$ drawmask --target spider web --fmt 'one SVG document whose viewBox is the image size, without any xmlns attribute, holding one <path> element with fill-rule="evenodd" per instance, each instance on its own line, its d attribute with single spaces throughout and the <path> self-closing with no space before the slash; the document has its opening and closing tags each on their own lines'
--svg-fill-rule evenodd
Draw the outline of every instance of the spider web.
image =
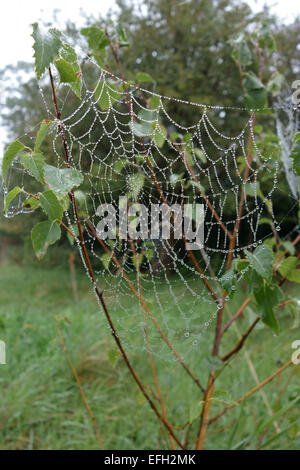
<svg viewBox="0 0 300 470">
<path fill-rule="evenodd" d="M 255 112 L 238 107 L 211 106 L 163 96 L 130 83 L 125 83 L 87 58 L 83 67 L 82 100 L 74 100 L 68 106 L 72 93 L 65 88 L 58 94 L 61 117 L 59 121 L 54 117 L 51 104 L 40 89 L 49 117 L 55 122 L 50 131 L 55 165 L 61 168 L 66 167 L 59 126 L 63 127 L 68 143 L 71 166 L 84 174 L 84 184 L 75 192 L 79 205 L 85 240 L 99 284 L 103 290 L 109 310 L 123 343 L 131 350 L 146 349 L 168 361 L 177 360 L 166 341 L 162 340 L 161 331 L 183 358 L 199 348 L 206 332 L 213 323 L 224 302 L 229 303 L 239 283 L 250 266 L 238 271 L 234 267 L 226 272 L 226 264 L 231 251 L 234 258 L 245 258 L 245 250 L 252 251 L 273 233 L 269 225 L 261 225 L 261 219 L 268 217 L 277 231 L 281 229 L 274 213 L 272 199 L 277 188 L 278 162 L 274 162 L 272 155 L 264 155 L 257 140 L 255 125 L 258 121 Z M 140 205 L 165 204 L 169 209 L 175 204 L 202 204 L 204 208 L 204 245 L 191 255 L 183 240 L 174 238 L 175 222 L 170 218 L 171 231 L 169 239 L 109 239 L 101 240 L 91 227 L 96 228 L 100 220 L 97 210 L 101 204 L 111 204 L 117 208 L 121 196 L 138 210 Z M 229 121 L 238 122 L 240 129 L 234 136 L 220 132 L 225 118 Z M 72 207 L 65 211 L 69 227 L 73 233 L 80 249 Z M 24 197 L 20 195 L 17 206 L 10 207 L 9 215 L 28 211 L 24 206 Z M 16 160 L 12 171 L 19 171 L 24 184 L 24 170 Z M 228 233 L 235 233 L 235 246 L 231 249 Z M 271 182 L 262 194 L 263 181 L 271 176 Z M 204 283 L 208 280 L 218 298 L 213 296 Z M 179 115 L 182 108 L 183 122 L 178 122 L 172 115 Z M 241 197 L 244 201 L 243 212 L 239 211 Z M 249 159 L 249 137 L 253 156 Z M 160 220 L 158 228 L 161 233 L 164 221 Z M 135 217 L 130 217 L 128 222 L 134 226 Z M 121 223 L 117 211 L 117 227 Z M 228 294 L 222 298 L 224 286 Z"/>
</svg>

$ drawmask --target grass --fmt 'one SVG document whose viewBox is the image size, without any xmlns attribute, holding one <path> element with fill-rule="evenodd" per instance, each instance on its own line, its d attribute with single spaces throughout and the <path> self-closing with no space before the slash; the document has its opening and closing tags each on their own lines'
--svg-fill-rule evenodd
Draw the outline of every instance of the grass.
<svg viewBox="0 0 300 470">
<path fill-rule="evenodd" d="M 93 411 L 106 449 L 153 449 L 168 448 L 166 437 L 150 407 L 145 401 L 118 355 L 105 320 L 89 287 L 88 280 L 79 268 L 76 273 L 79 301 L 74 301 L 69 271 L 36 263 L 19 265 L 10 264 L 1 265 L 0 278 L 0 338 L 7 344 L 7 365 L 0 366 L 0 445 L 2 449 L 97 449 L 98 445 L 90 419 L 82 401 L 77 385 L 58 340 L 55 320 L 58 315 L 67 348 L 78 373 L 88 400 Z M 266 447 L 270 449 L 296 449 L 300 447 L 299 420 L 299 405 L 294 404 L 277 419 L 282 434 L 277 435 L 271 422 L 262 433 L 256 431 L 270 419 L 260 393 L 245 401 L 245 406 L 238 406 L 227 413 L 210 428 L 206 448 L 215 449 Z M 201 409 L 201 393 L 179 365 L 173 361 L 167 351 L 162 350 L 155 360 L 161 385 L 166 400 L 169 422 L 174 425 L 183 425 L 188 417 L 197 416 Z M 268 328 L 259 324 L 246 346 L 261 381 L 292 356 L 291 342 L 300 338 L 300 327 L 293 328 L 288 314 L 280 310 L 282 332 L 276 338 Z M 120 292 L 119 302 L 115 302 L 112 293 L 108 298 L 108 303 L 119 326 L 121 338 L 128 345 L 130 358 L 147 387 L 153 383 L 142 340 L 141 327 L 136 321 L 139 317 L 139 308 L 134 299 L 124 290 Z M 256 385 L 243 352 L 231 362 L 217 382 L 215 397 L 212 406 L 213 414 Z M 264 388 L 265 392 L 273 412 L 278 413 L 299 395 L 300 366 L 292 366 Z M 160 318 L 161 313 L 152 297 L 151 289 L 145 291 L 145 296 L 157 318 L 165 321 L 181 354 L 188 349 L 193 338 L 184 339 L 180 322 L 176 320 L 167 285 L 162 282 L 157 286 L 165 317 Z M 202 383 L 206 384 L 208 369 L 207 358 L 210 354 L 213 329 L 213 325 L 203 335 L 202 339 L 186 358 L 187 363 L 199 377 Z M 191 331 L 197 331 L 197 310 L 209 309 L 205 303 L 200 305 L 187 295 L 178 280 L 172 279 L 171 285 L 176 295 L 183 294 L 180 301 L 183 311 L 192 313 Z M 224 353 L 236 343 L 235 331 L 232 327 L 225 336 Z M 237 327 L 243 332 L 250 322 L 254 313 L 248 309 Z M 241 302 L 244 293 L 240 290 L 229 304 L 233 313 Z M 192 424 L 191 437 L 196 433 L 198 418 Z M 157 340 L 149 324 L 149 332 L 152 339 Z M 183 439 L 185 431 L 176 431 Z"/>
</svg>

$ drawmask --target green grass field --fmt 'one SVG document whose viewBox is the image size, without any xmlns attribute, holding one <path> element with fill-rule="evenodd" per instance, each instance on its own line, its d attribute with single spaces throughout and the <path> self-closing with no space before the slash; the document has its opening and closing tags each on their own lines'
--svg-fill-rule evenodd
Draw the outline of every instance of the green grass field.
<svg viewBox="0 0 300 470">
<path fill-rule="evenodd" d="M 150 407 L 138 390 L 122 361 L 115 352 L 115 345 L 86 278 L 79 268 L 76 273 L 78 288 L 78 301 L 74 300 L 69 271 L 36 263 L 28 265 L 6 264 L 0 267 L 0 338 L 7 344 L 7 365 L 0 365 L 0 445 L 2 449 L 97 449 L 98 445 L 93 428 L 76 383 L 58 339 L 55 319 L 58 315 L 68 351 L 77 370 L 90 405 L 94 413 L 106 449 L 155 449 L 168 448 L 166 437 Z M 273 413 L 277 413 L 277 433 L 260 392 L 248 399 L 243 406 L 236 406 L 210 427 L 206 449 L 252 449 L 256 448 L 281 449 L 296 449 L 300 447 L 300 427 L 299 404 L 292 403 L 299 393 L 300 366 L 293 365 L 263 389 Z M 259 324 L 240 355 L 234 359 L 217 381 L 215 397 L 212 406 L 212 415 L 256 385 L 250 368 L 252 363 L 260 382 L 292 357 L 291 343 L 300 337 L 300 329 L 282 308 L 279 321 L 285 326 L 277 337 L 267 328 Z M 177 363 L 154 357 L 167 406 L 168 418 L 171 424 L 181 426 L 198 411 L 202 396 L 199 390 Z M 124 331 L 124 342 L 136 342 L 135 347 L 129 351 L 130 358 L 151 394 L 153 382 L 147 357 L 136 332 L 133 338 Z M 207 378 L 206 357 L 210 355 L 213 327 L 205 333 L 203 341 L 185 360 L 205 385 Z M 224 352 L 237 343 L 236 334 L 233 327 L 225 336 Z M 237 325 L 242 333 L 248 326 L 252 314 L 250 309 Z M 162 283 L 159 289 L 167 308 L 171 313 L 166 286 Z M 230 304 L 233 312 L 241 302 L 243 294 L 240 290 Z M 124 308 L 129 310 L 134 308 L 133 299 L 124 297 Z M 198 418 L 192 424 L 191 436 L 195 435 L 198 424 Z M 263 423 L 268 424 L 262 432 L 257 432 Z M 191 300 L 186 295 L 183 300 L 187 306 Z M 177 434 L 184 439 L 186 428 Z M 109 306 L 113 304 L 113 298 L 108 299 Z"/>
</svg>

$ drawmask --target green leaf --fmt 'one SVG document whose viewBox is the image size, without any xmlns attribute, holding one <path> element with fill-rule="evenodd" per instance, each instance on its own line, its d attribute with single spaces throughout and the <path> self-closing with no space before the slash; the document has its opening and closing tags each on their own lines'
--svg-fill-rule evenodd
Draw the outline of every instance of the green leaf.
<svg viewBox="0 0 300 470">
<path fill-rule="evenodd" d="M 281 246 L 285 249 L 283 250 L 287 250 L 292 256 L 294 255 L 296 251 L 295 247 L 290 241 L 286 240 L 287 241 L 281 241 L 280 244 L 280 248 Z"/>
<path fill-rule="evenodd" d="M 78 97 L 79 99 L 81 96 L 81 82 L 78 70 L 76 73 L 76 71 L 72 64 L 68 62 L 65 59 L 61 58 L 55 61 L 55 65 L 59 73 L 61 83 L 65 83 L 71 87 L 71 88 Z"/>
<path fill-rule="evenodd" d="M 263 201 L 264 197 L 264 196 L 260 188 L 260 185 L 258 181 L 254 182 L 249 182 L 244 185 L 244 188 L 247 195 L 253 197 L 260 197 Z"/>
<path fill-rule="evenodd" d="M 64 44 L 60 52 L 60 55 L 64 60 L 72 65 L 76 75 L 76 80 L 67 84 L 70 86 L 70 87 L 78 97 L 80 100 L 81 96 L 81 91 L 82 79 L 81 81 L 82 74 L 81 69 L 78 63 L 78 60 L 76 52 L 70 45 L 66 44 Z"/>
<path fill-rule="evenodd" d="M 143 72 L 138 72 L 136 75 L 136 77 L 137 81 L 141 83 L 144 82 L 154 82 L 153 78 L 147 73 Z"/>
<path fill-rule="evenodd" d="M 98 26 L 94 25 L 92 25 L 92 26 L 81 29 L 81 34 L 87 37 L 88 43 L 89 51 L 93 53 L 97 53 L 101 51 L 107 46 L 109 45 L 109 41 L 104 31 L 101 30 Z"/>
<path fill-rule="evenodd" d="M 129 41 L 128 40 L 126 32 L 122 24 L 118 24 L 116 30 L 117 34 L 117 38 L 119 45 L 119 47 L 129 47 L 130 45 Z"/>
<path fill-rule="evenodd" d="M 118 360 L 120 357 L 119 352 L 114 349 L 112 349 L 108 351 L 108 357 L 109 361 L 113 368 L 115 368 L 117 364 Z"/>
<path fill-rule="evenodd" d="M 137 272 L 138 271 L 139 271 L 141 265 L 143 260 L 144 256 L 143 254 L 137 254 L 132 256 L 132 261 L 134 266 Z"/>
<path fill-rule="evenodd" d="M 60 81 L 64 83 L 68 83 L 76 81 L 77 77 L 74 69 L 72 65 L 64 59 L 60 58 L 55 61 L 55 65 L 59 73 L 60 79 Z"/>
<path fill-rule="evenodd" d="M 149 263 L 151 261 L 154 255 L 154 250 L 150 249 L 147 248 L 145 252 L 145 255 Z"/>
<path fill-rule="evenodd" d="M 184 174 L 185 173 L 175 174 L 177 173 L 172 173 L 169 178 L 169 180 L 171 184 L 175 184 L 183 178 Z"/>
<path fill-rule="evenodd" d="M 79 190 L 75 190 L 77 191 L 74 191 L 74 195 L 76 199 L 77 203 L 78 201 L 80 205 L 84 206 L 86 202 L 86 195 L 83 191 Z"/>
<path fill-rule="evenodd" d="M 45 221 L 41 222 L 34 226 L 31 232 L 31 237 L 33 245 L 34 250 L 38 258 L 42 258 L 45 254 L 47 250 L 48 246 L 53 244 L 61 237 L 61 232 L 59 224 L 55 222 L 51 221 Z"/>
<path fill-rule="evenodd" d="M 62 169 L 49 165 L 45 165 L 44 170 L 44 175 L 46 184 L 55 192 L 59 194 L 64 194 L 69 192 L 75 187 L 80 186 L 83 181 L 83 175 L 78 170 L 70 168 Z"/>
<path fill-rule="evenodd" d="M 267 90 L 269 91 L 274 95 L 272 96 L 277 96 L 281 90 L 285 80 L 285 77 L 281 74 L 277 72 L 273 78 L 268 82 L 267 86 Z"/>
<path fill-rule="evenodd" d="M 300 283 L 300 262 L 299 258 L 290 256 L 291 257 L 286 258 L 280 263 L 279 267 L 279 271 L 282 276 L 290 281 Z"/>
<path fill-rule="evenodd" d="M 106 253 L 102 255 L 101 259 L 102 263 L 106 270 L 107 269 L 108 271 L 110 263 L 111 259 L 111 254 L 107 253 Z"/>
<path fill-rule="evenodd" d="M 252 57 L 251 52 L 248 46 L 247 42 L 244 41 L 240 43 L 238 50 L 238 55 L 239 61 L 242 67 L 245 67 L 251 64 L 252 62 Z"/>
<path fill-rule="evenodd" d="M 30 174 L 38 181 L 42 183 L 44 183 L 44 173 L 45 161 L 44 157 L 41 153 L 37 153 L 33 152 L 35 153 L 26 153 L 21 156 L 20 161 L 24 168 L 29 171 Z"/>
<path fill-rule="evenodd" d="M 160 105 L 160 97 L 155 95 L 153 95 L 149 98 L 148 102 L 151 109 L 157 109 Z"/>
<path fill-rule="evenodd" d="M 38 81 L 42 77 L 45 71 L 59 54 L 59 51 L 62 46 L 61 36 L 62 37 L 61 32 L 56 29 L 52 28 L 47 31 L 42 31 L 39 27 L 38 23 L 34 23 L 32 36 L 34 40 L 33 49 L 34 49 L 35 67 Z"/>
<path fill-rule="evenodd" d="M 261 217 L 263 218 L 260 218 L 259 223 L 259 225 L 266 224 L 270 225 L 272 228 L 274 225 L 274 224 L 272 220 L 265 217 Z"/>
<path fill-rule="evenodd" d="M 109 109 L 110 105 L 113 105 L 115 101 L 119 99 L 121 95 L 121 94 L 116 85 L 111 82 L 106 82 L 100 81 L 97 86 L 95 90 L 95 96 L 97 100 L 97 103 L 102 111 L 105 111 Z"/>
<path fill-rule="evenodd" d="M 38 208 L 39 206 L 39 200 L 38 200 L 33 197 L 28 197 L 24 203 L 24 207 L 33 209 L 34 210 Z"/>
<path fill-rule="evenodd" d="M 157 147 L 159 148 L 163 147 L 165 141 L 167 136 L 167 132 L 165 128 L 161 125 L 157 125 L 154 134 L 154 141 Z"/>
<path fill-rule="evenodd" d="M 227 294 L 232 298 L 236 291 L 237 279 L 237 278 L 235 274 L 235 262 L 233 261 L 230 268 L 226 271 L 220 279 L 220 283 L 221 285 L 225 290 Z"/>
<path fill-rule="evenodd" d="M 198 159 L 199 159 L 204 163 L 208 162 L 207 161 L 206 157 L 203 151 L 196 147 L 195 149 L 194 147 L 194 153 Z"/>
<path fill-rule="evenodd" d="M 88 43 L 88 47 L 89 51 L 94 57 L 96 61 L 100 66 L 104 64 L 106 55 L 106 49 L 109 45 L 109 41 L 104 31 L 101 30 L 98 26 L 94 25 L 86 28 L 81 29 L 81 34 L 87 37 Z"/>
<path fill-rule="evenodd" d="M 5 185 L 6 181 L 8 173 L 9 168 L 14 159 L 20 151 L 24 149 L 26 147 L 19 141 L 17 140 L 15 141 L 9 145 L 4 155 L 2 162 L 2 177 Z"/>
<path fill-rule="evenodd" d="M 296 132 L 293 137 L 293 141 L 298 141 L 296 140 L 300 139 L 300 132 Z"/>
<path fill-rule="evenodd" d="M 157 110 L 146 109 L 142 109 L 139 113 L 138 116 L 140 120 L 145 121 L 153 122 L 155 126 L 158 115 Z"/>
<path fill-rule="evenodd" d="M 146 137 L 146 136 L 150 137 L 153 131 L 152 124 L 149 122 L 143 122 L 139 123 L 135 121 L 131 121 L 130 124 L 132 131 L 137 137 Z"/>
<path fill-rule="evenodd" d="M 76 52 L 73 47 L 68 44 L 63 44 L 63 45 L 60 51 L 60 56 L 68 62 L 72 64 L 75 70 L 79 72 L 80 68 L 78 64 L 78 58 Z"/>
<path fill-rule="evenodd" d="M 289 156 L 293 161 L 293 169 L 295 173 L 299 176 L 300 176 L 300 137 L 296 139 L 291 152 Z"/>
<path fill-rule="evenodd" d="M 40 204 L 48 216 L 50 220 L 54 221 L 56 220 L 61 221 L 63 214 L 63 209 L 56 196 L 54 192 L 50 190 L 49 190 L 40 194 L 39 201 L 40 199 Z"/>
<path fill-rule="evenodd" d="M 263 322 L 267 325 L 277 334 L 279 333 L 279 324 L 275 314 L 274 309 L 278 304 L 283 297 L 282 290 L 278 286 L 274 285 L 265 284 L 259 288 L 254 290 L 254 295 L 257 303 L 258 313 L 261 317 Z"/>
<path fill-rule="evenodd" d="M 250 264 L 248 260 L 238 260 L 237 264 L 237 268 L 239 272 L 241 272 L 243 279 L 247 282 L 248 288 L 251 293 L 255 289 L 257 289 L 264 286 L 264 279 L 259 275 L 253 267 L 250 267 Z M 248 267 L 248 270 L 245 269 Z"/>
<path fill-rule="evenodd" d="M 246 253 L 250 263 L 258 274 L 263 278 L 270 281 L 272 277 L 273 271 L 273 253 L 271 249 L 265 246 L 258 246 L 252 254 L 246 250 Z"/>
<path fill-rule="evenodd" d="M 245 106 L 249 109 L 255 109 L 265 107 L 266 103 L 267 94 L 264 86 L 257 76 L 253 72 L 249 72 L 246 77 L 244 82 L 244 86 L 246 91 L 246 94 L 244 98 Z"/>
<path fill-rule="evenodd" d="M 261 134 L 263 130 L 263 126 L 259 125 L 256 125 L 254 128 L 254 132 L 257 134 Z"/>
<path fill-rule="evenodd" d="M 65 194 L 61 195 L 62 194 L 56 194 L 58 200 L 63 210 L 63 211 L 67 211 L 70 205 L 70 200 L 69 195 Z"/>
<path fill-rule="evenodd" d="M 134 174 L 129 177 L 129 181 L 132 192 L 133 197 L 136 198 L 139 194 L 144 184 L 145 177 L 143 174 L 137 173 L 135 174 Z"/>
<path fill-rule="evenodd" d="M 16 186 L 6 195 L 5 200 L 5 211 L 6 213 L 8 209 L 10 204 L 15 197 L 21 192 L 22 192 L 22 189 L 18 186 Z"/>
<path fill-rule="evenodd" d="M 52 122 L 50 121 L 46 121 L 44 120 L 41 124 L 38 132 L 37 135 L 34 147 L 34 152 L 38 152 L 40 148 L 40 147 L 44 140 L 47 134 L 49 127 Z"/>
<path fill-rule="evenodd" d="M 115 162 L 114 166 L 114 170 L 119 173 L 122 171 L 123 167 L 129 164 L 130 163 L 127 159 L 123 158 Z"/>
</svg>

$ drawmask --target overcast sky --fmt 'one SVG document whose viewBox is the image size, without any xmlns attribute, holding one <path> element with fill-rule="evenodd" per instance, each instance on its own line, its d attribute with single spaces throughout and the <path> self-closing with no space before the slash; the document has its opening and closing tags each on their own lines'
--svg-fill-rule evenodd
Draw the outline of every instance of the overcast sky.
<svg viewBox="0 0 300 470">
<path fill-rule="evenodd" d="M 9 64 L 13 64 L 20 60 L 28 61 L 32 61 L 32 39 L 30 35 L 32 30 L 31 24 L 36 21 L 51 21 L 53 17 L 53 10 L 57 9 L 61 10 L 58 16 L 59 21 L 58 28 L 65 20 L 70 19 L 79 27 L 84 23 L 84 18 L 81 12 L 82 9 L 87 15 L 93 14 L 97 17 L 100 12 L 103 14 L 110 8 L 115 8 L 115 0 L 79 0 L 65 1 L 51 0 L 51 2 L 43 0 L 6 0 L 2 6 L 0 20 L 0 42 L 1 46 L 0 63 L 0 69 Z M 295 16 L 300 13 L 300 6 L 297 0 L 247 0 L 249 4 L 255 11 L 259 11 L 265 3 L 272 6 L 272 11 L 287 21 L 292 21 Z M 0 130 L 0 153 L 5 135 L 4 130 Z M 169 0 L 173 2 L 183 3 L 185 0 Z M 142 1 L 136 0 L 136 3 L 144 3 Z"/>
</svg>

